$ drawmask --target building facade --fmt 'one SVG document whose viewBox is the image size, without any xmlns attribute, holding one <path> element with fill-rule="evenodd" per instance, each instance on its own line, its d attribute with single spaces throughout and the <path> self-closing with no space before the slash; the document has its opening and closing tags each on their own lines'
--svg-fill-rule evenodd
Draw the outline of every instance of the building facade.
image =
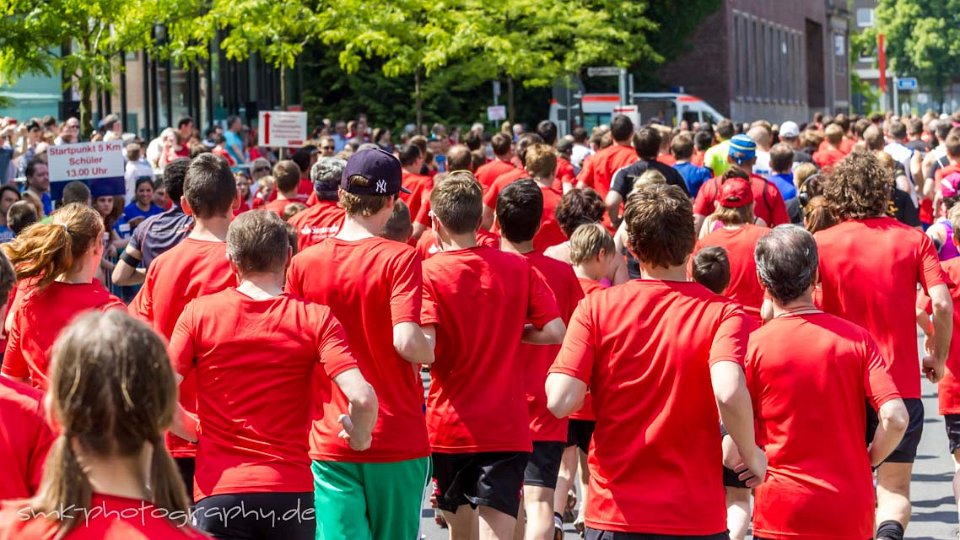
<svg viewBox="0 0 960 540">
<path fill-rule="evenodd" d="M 702 98 L 723 114 L 736 121 L 748 121 L 762 118 L 774 122 L 789 120 L 806 121 L 817 111 L 832 114 L 849 111 L 850 105 L 849 34 L 850 13 L 845 0 L 804 0 L 770 2 L 765 0 L 724 0 L 721 9 L 703 20 L 692 36 L 691 50 L 659 70 L 660 79 L 666 84 Z"/>
</svg>

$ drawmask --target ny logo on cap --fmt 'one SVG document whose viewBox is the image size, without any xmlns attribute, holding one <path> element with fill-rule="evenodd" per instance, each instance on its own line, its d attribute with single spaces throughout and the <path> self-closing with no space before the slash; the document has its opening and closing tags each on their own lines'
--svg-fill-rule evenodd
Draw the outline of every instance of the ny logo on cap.
<svg viewBox="0 0 960 540">
<path fill-rule="evenodd" d="M 375 189 L 377 193 L 386 193 L 387 191 L 387 182 L 384 180 L 378 180 Z"/>
</svg>

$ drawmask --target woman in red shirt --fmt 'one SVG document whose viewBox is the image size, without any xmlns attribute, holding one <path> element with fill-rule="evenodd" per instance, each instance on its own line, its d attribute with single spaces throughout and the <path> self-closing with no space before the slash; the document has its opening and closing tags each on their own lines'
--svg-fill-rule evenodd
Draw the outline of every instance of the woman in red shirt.
<svg viewBox="0 0 960 540">
<path fill-rule="evenodd" d="M 48 413 L 61 428 L 47 459 L 39 493 L 33 499 L 5 502 L 0 513 L 0 540 L 15 539 L 90 538 L 136 540 L 159 538 L 175 540 L 203 537 L 187 525 L 189 518 L 187 497 L 179 472 L 162 444 L 163 433 L 172 423 L 177 405 L 176 381 L 162 341 L 148 326 L 119 311 L 84 314 L 65 330 L 57 342 L 51 369 Z"/>
<path fill-rule="evenodd" d="M 1 372 L 4 376 L 24 381 L 41 390 L 46 390 L 49 382 L 47 375 L 51 347 L 58 334 L 80 313 L 92 309 L 104 310 L 125 307 L 121 300 L 107 292 L 95 278 L 103 255 L 104 246 L 101 240 L 105 229 L 101 215 L 95 210 L 79 203 L 65 206 L 53 214 L 50 223 L 36 224 L 26 229 L 13 241 L 3 245 L 3 250 L 15 267 L 18 280 L 24 281 L 19 287 L 9 315 L 9 337 Z"/>
</svg>

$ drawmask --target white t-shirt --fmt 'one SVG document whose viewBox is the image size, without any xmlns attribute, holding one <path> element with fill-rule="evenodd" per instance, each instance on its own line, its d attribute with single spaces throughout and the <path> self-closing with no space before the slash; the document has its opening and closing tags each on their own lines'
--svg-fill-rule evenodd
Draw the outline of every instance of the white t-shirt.
<svg viewBox="0 0 960 540">
<path fill-rule="evenodd" d="M 152 168 L 145 160 L 141 159 L 137 161 L 128 161 L 126 164 L 124 177 L 125 181 L 126 201 L 129 203 L 135 199 L 136 189 L 136 181 L 142 177 L 148 177 L 155 181 L 155 176 Z"/>
</svg>

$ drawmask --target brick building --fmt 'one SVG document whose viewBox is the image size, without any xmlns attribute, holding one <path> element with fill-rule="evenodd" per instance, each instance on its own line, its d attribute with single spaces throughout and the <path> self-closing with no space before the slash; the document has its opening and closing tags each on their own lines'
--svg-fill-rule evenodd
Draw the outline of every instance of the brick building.
<svg viewBox="0 0 960 540">
<path fill-rule="evenodd" d="M 849 33 L 850 16 L 846 0 L 799 0 L 785 1 L 753 0 L 724 0 L 720 9 L 704 19 L 691 37 L 691 48 L 686 54 L 666 65 L 659 72 L 660 79 L 667 84 L 704 99 L 723 114 L 736 121 L 746 121 L 762 118 L 775 122 L 788 120 L 805 121 L 818 111 L 833 113 L 849 111 L 850 104 Z"/>
</svg>

